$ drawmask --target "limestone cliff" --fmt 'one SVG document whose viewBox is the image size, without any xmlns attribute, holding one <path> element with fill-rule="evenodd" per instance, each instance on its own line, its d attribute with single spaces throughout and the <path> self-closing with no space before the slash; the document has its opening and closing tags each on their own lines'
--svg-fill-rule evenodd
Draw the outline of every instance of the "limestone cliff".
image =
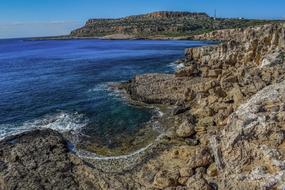
<svg viewBox="0 0 285 190">
<path fill-rule="evenodd" d="M 198 33 L 202 33 L 208 31 L 219 29 L 244 27 L 262 24 L 266 23 L 275 22 L 275 21 L 256 20 L 236 19 L 227 19 L 219 18 L 215 19 L 211 17 L 204 13 L 178 12 L 164 11 L 157 12 L 141 15 L 132 16 L 116 19 L 92 19 L 88 20 L 84 26 L 71 32 L 70 37 L 101 37 L 108 36 L 109 38 L 113 38 L 113 35 L 120 35 L 129 36 L 129 38 L 149 38 L 182 37 L 188 37 Z"/>
<path fill-rule="evenodd" d="M 132 98 L 149 103 L 153 103 L 175 105 L 183 111 L 177 117 L 181 119 L 181 125 L 176 128 L 177 136 L 184 137 L 186 142 L 192 142 L 196 139 L 200 143 L 194 147 L 208 147 L 216 162 L 206 164 L 202 179 L 206 179 L 207 184 L 214 184 L 221 189 L 282 189 L 285 181 L 283 158 L 285 154 L 283 146 L 285 142 L 284 127 L 284 108 L 283 104 L 285 72 L 285 26 L 281 24 L 231 30 L 224 30 L 198 36 L 197 39 L 216 39 L 226 41 L 218 45 L 187 49 L 184 63 L 185 67 L 179 70 L 173 75 L 167 75 L 155 74 L 139 76 L 132 80 L 127 89 Z M 192 185 L 198 180 L 197 176 L 188 178 L 188 182 L 179 184 L 190 189 L 208 188 L 206 184 L 194 188 Z M 194 126 L 195 136 L 192 132 L 184 136 L 181 130 L 186 133 Z M 189 122 L 189 118 L 192 122 L 185 127 L 184 121 Z M 190 164 L 186 166 L 193 169 Z"/>
</svg>

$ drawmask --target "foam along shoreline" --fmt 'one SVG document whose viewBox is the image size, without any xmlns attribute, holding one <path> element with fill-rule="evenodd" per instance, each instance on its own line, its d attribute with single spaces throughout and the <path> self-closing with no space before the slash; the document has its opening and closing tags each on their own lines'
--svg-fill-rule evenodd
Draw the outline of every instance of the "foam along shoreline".
<svg viewBox="0 0 285 190">
<path fill-rule="evenodd" d="M 46 115 L 40 118 L 22 123 L 18 124 L 1 124 L 0 127 L 0 140 L 1 140 L 7 137 L 16 135 L 21 133 L 26 132 L 37 129 L 45 129 L 47 128 L 55 130 L 62 133 L 66 132 L 77 131 L 84 127 L 88 122 L 88 121 L 87 117 L 86 119 L 83 114 L 75 113 L 60 112 L 58 113 Z"/>
<path fill-rule="evenodd" d="M 48 114 L 37 119 L 18 124 L 4 124 L 0 125 L 0 140 L 24 133 L 36 130 L 52 129 L 61 133 L 72 143 L 74 148 L 72 150 L 77 154 L 81 155 L 82 153 L 92 155 L 96 155 L 98 156 L 93 158 L 96 159 L 101 156 L 95 153 L 82 150 L 75 148 L 77 144 L 78 138 L 80 135 L 80 130 L 85 127 L 88 123 L 88 119 L 82 114 L 76 113 L 61 112 L 53 114 Z M 128 98 L 122 95 L 122 90 L 115 89 L 110 87 L 110 85 L 114 85 L 114 83 L 104 83 L 106 84 L 101 84 L 93 89 L 88 91 L 88 93 L 95 91 L 109 91 L 109 95 L 122 99 L 128 103 L 130 103 Z M 134 102 L 131 106 L 145 107 L 154 111 L 154 113 L 150 121 L 144 125 L 151 123 L 153 130 L 158 131 L 161 133 L 164 131 L 153 121 L 158 117 L 162 117 L 164 114 L 158 107 L 150 106 L 139 104 L 134 104 Z M 128 156 L 134 156 L 138 154 L 147 149 L 152 145 L 152 143 L 144 147 L 143 147 L 131 154 Z M 125 155 L 120 158 L 126 157 Z"/>
</svg>

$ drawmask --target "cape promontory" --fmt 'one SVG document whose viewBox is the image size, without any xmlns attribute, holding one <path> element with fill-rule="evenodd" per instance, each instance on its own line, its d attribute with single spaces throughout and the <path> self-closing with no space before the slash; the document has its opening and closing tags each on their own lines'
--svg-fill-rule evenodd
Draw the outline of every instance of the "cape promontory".
<svg viewBox="0 0 285 190">
<path fill-rule="evenodd" d="M 131 16 L 115 19 L 116 18 L 108 19 L 89 19 L 84 26 L 71 32 L 69 37 L 77 38 L 92 37 L 101 37 L 109 39 L 116 38 L 120 39 L 141 38 L 169 38 L 190 37 L 193 35 L 215 30 L 219 29 L 240 28 L 273 22 L 272 21 L 258 20 L 254 20 L 239 18 L 220 18 L 212 17 L 205 13 L 182 12 L 172 11 L 160 11 L 146 14 Z"/>
</svg>

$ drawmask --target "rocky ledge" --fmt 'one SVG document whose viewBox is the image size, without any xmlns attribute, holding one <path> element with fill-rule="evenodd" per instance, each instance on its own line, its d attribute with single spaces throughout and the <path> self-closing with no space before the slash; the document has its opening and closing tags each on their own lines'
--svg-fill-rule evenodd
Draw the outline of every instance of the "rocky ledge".
<svg viewBox="0 0 285 190">
<path fill-rule="evenodd" d="M 221 40 L 220 44 L 186 50 L 186 55 L 183 61 L 185 67 L 179 70 L 174 74 L 150 74 L 138 76 L 121 86 L 127 91 L 132 100 L 149 104 L 168 106 L 172 111 L 164 115 L 159 121 L 166 131 L 156 141 L 144 150 L 127 156 L 93 159 L 87 156 L 80 157 L 69 149 L 68 143 L 59 133 L 49 130 L 38 130 L 7 138 L 0 142 L 0 188 L 5 189 L 174 189 L 180 190 L 221 189 L 284 189 L 285 179 L 285 42 L 285 27 L 281 24 L 274 24 L 244 29 L 226 30 L 219 31 L 195 37 L 198 39 Z"/>
<path fill-rule="evenodd" d="M 213 184 L 220 189 L 284 189 L 285 178 L 284 161 L 285 152 L 283 147 L 285 142 L 284 112 L 285 48 L 285 25 L 277 24 L 241 29 L 223 30 L 197 36 L 194 38 L 205 40 L 218 40 L 223 42 L 218 45 L 187 49 L 185 59 L 181 62 L 186 66 L 172 75 L 158 74 L 148 74 L 136 77 L 125 85 L 132 99 L 153 104 L 165 104 L 175 106 L 179 113 L 175 117 L 177 123 L 175 127 L 177 137 L 183 138 L 186 143 L 196 141 L 200 142 L 190 149 L 202 150 L 206 147 L 210 155 L 209 159 L 200 152 L 190 156 L 189 160 L 194 156 L 200 156 L 200 161 L 207 160 L 204 164 L 194 168 L 189 162 L 185 166 L 197 175 L 198 169 L 203 171 L 200 177 L 207 182 L 199 188 L 213 188 Z M 192 184 L 198 183 L 195 177 L 189 177 L 182 182 L 181 173 L 177 184 L 190 189 L 195 189 Z M 161 188 L 174 185 L 162 185 Z M 170 171 L 176 170 L 173 167 Z"/>
</svg>

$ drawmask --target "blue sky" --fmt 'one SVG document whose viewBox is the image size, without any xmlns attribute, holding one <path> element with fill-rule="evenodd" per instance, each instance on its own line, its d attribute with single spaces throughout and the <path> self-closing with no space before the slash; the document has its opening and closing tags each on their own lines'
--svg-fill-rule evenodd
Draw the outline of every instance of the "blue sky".
<svg viewBox="0 0 285 190">
<path fill-rule="evenodd" d="M 0 0 L 0 38 L 17 37 L 38 36 L 57 35 L 66 34 L 71 30 L 80 26 L 89 18 L 107 18 L 121 17 L 130 15 L 162 10 L 173 10 L 182 11 L 205 12 L 212 16 L 216 8 L 218 17 L 234 17 L 280 19 L 285 19 L 285 0 Z"/>
</svg>

